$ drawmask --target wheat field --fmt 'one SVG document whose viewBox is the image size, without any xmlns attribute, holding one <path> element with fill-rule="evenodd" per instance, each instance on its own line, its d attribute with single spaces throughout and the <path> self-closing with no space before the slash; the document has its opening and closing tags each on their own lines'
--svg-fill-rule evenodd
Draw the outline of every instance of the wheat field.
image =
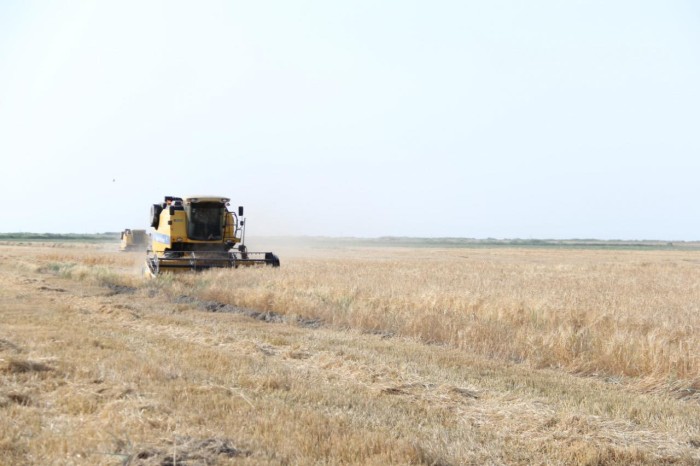
<svg viewBox="0 0 700 466">
<path fill-rule="evenodd" d="M 281 269 L 246 268 L 145 279 L 140 275 L 142 254 L 118 253 L 113 245 L 4 243 L 0 249 L 0 464 L 433 464 L 700 464 L 700 372 L 698 326 L 700 252 L 502 248 L 498 249 L 464 248 L 284 247 Z"/>
</svg>

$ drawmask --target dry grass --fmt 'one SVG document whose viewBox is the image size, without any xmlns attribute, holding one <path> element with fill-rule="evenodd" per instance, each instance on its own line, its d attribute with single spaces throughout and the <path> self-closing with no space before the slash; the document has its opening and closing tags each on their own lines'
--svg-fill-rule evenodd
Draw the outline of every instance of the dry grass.
<svg viewBox="0 0 700 466">
<path fill-rule="evenodd" d="M 282 251 L 283 269 L 244 269 L 144 280 L 138 274 L 141 256 L 98 249 L 43 249 L 26 246 L 0 246 L 0 415 L 0 465 L 8 464 L 600 464 L 697 464 L 700 460 L 700 409 L 698 397 L 697 285 L 697 253 L 524 250 L 384 250 Z M 235 313 L 202 311 L 202 299 L 280 313 L 291 323 L 268 323 Z M 295 316 L 324 321 L 321 329 L 293 324 Z"/>
</svg>

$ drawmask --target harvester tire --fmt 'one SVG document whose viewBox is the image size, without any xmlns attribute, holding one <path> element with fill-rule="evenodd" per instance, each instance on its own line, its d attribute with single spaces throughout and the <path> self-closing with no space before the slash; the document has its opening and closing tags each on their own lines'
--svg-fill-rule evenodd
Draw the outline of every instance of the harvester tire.
<svg viewBox="0 0 700 466">
<path fill-rule="evenodd" d="M 163 207 L 159 204 L 153 204 L 151 208 L 151 221 L 150 223 L 151 227 L 155 228 L 157 229 L 159 225 L 159 221 L 160 215 L 163 209 Z"/>
</svg>

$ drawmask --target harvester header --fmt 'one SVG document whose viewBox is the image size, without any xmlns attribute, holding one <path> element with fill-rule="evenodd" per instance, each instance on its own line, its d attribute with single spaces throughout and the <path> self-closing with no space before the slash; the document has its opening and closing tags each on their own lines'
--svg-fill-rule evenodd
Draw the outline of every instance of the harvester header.
<svg viewBox="0 0 700 466">
<path fill-rule="evenodd" d="M 228 268 L 259 264 L 279 267 L 279 258 L 271 252 L 248 252 L 245 243 L 245 223 L 243 206 L 239 206 L 237 212 L 228 211 L 231 199 L 219 196 L 195 196 L 185 197 L 165 196 L 163 204 L 152 204 L 150 217 L 151 233 L 151 245 L 147 253 L 146 268 L 148 273 L 153 276 L 164 271 L 174 272 L 215 268 Z"/>
</svg>

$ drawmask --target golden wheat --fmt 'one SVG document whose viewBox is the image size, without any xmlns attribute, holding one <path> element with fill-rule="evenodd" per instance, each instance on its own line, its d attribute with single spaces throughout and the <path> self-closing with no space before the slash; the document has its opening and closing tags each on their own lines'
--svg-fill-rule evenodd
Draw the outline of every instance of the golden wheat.
<svg viewBox="0 0 700 466">
<path fill-rule="evenodd" d="M 700 413 L 696 330 L 698 253 L 551 250 L 313 249 L 281 251 L 282 269 L 249 268 L 145 279 L 139 275 L 141 256 L 96 247 L 90 250 L 8 245 L 0 247 L 0 421 L 0 465 L 13 464 L 695 464 L 700 460 Z M 272 324 L 230 311 L 219 302 L 284 316 L 288 324 Z"/>
<path fill-rule="evenodd" d="M 700 286 L 697 281 L 700 258 L 698 252 L 626 252 L 559 250 L 403 250 L 399 251 L 366 250 L 336 258 L 312 259 L 296 258 L 279 270 L 243 269 L 183 277 L 173 284 L 177 291 L 231 304 L 320 319 L 334 326 L 415 337 L 427 342 L 446 344 L 497 359 L 526 363 L 532 366 L 561 368 L 578 374 L 637 378 L 648 387 L 686 389 L 700 384 L 700 322 L 696 317 L 700 308 Z"/>
</svg>

